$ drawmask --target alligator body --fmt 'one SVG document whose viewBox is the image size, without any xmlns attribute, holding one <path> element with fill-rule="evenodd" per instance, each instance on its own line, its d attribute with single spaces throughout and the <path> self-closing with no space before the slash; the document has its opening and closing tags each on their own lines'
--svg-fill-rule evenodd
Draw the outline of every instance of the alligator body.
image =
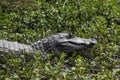
<svg viewBox="0 0 120 80">
<path fill-rule="evenodd" d="M 46 55 L 47 52 L 51 52 L 55 54 L 56 56 L 60 56 L 60 53 L 63 52 L 67 53 L 71 53 L 75 51 L 83 50 L 89 48 L 91 48 L 98 42 L 94 39 L 88 39 L 80 38 L 68 33 L 57 33 L 57 34 L 47 37 L 36 42 L 30 45 L 21 44 L 17 42 L 13 42 L 4 40 L 0 40 L 0 53 L 3 52 L 8 53 L 12 52 L 16 54 L 27 53 L 31 53 L 40 52 L 45 55 Z"/>
<path fill-rule="evenodd" d="M 4 40 L 0 40 L 0 52 L 11 53 L 20 54 L 26 52 L 24 53 L 28 53 L 33 52 L 33 48 L 29 45 L 21 44 L 17 42 L 13 42 Z"/>
</svg>

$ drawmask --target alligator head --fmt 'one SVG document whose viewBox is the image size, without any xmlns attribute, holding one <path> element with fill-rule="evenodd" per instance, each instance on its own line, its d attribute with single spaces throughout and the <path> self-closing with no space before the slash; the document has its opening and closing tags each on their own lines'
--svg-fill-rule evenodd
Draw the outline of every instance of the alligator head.
<svg viewBox="0 0 120 80">
<path fill-rule="evenodd" d="M 88 39 L 80 38 L 76 36 L 72 35 L 74 34 L 64 33 L 57 33 L 57 34 L 47 37 L 36 42 L 31 45 L 33 49 L 38 50 L 39 50 L 43 53 L 49 52 L 53 52 L 56 56 L 60 56 L 61 51 L 62 52 L 67 53 L 72 53 L 76 51 L 79 51 L 84 50 L 90 48 L 91 48 L 98 42 L 94 39 Z"/>
<path fill-rule="evenodd" d="M 72 35 L 74 34 L 64 33 L 58 33 L 59 36 L 55 37 L 56 44 L 56 48 L 60 51 L 59 52 L 71 53 L 75 51 L 79 51 L 92 48 L 97 42 L 95 39 L 88 39 L 80 38 L 76 36 Z"/>
</svg>

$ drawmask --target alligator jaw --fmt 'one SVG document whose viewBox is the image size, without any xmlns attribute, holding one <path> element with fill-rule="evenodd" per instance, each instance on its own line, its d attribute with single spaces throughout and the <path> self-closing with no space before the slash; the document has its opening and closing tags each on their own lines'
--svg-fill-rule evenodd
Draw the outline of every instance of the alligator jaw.
<svg viewBox="0 0 120 80">
<path fill-rule="evenodd" d="M 59 44 L 63 45 L 67 44 L 66 45 L 72 44 L 75 45 L 79 45 L 84 44 L 85 45 L 96 44 L 98 42 L 94 39 L 87 39 L 75 37 L 75 38 L 68 39 L 64 39 L 60 41 L 59 40 Z"/>
<path fill-rule="evenodd" d="M 87 39 L 75 37 L 70 39 L 65 39 L 61 40 L 57 43 L 59 43 L 59 47 L 63 50 L 60 51 L 69 52 L 67 53 L 72 52 L 84 49 L 89 48 L 91 48 L 98 42 L 94 39 Z"/>
</svg>

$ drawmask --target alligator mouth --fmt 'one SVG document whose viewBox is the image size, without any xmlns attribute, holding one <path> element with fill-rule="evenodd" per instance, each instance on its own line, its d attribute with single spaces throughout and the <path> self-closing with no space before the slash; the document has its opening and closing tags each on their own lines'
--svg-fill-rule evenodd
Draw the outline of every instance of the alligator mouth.
<svg viewBox="0 0 120 80">
<path fill-rule="evenodd" d="M 60 41 L 60 45 L 63 47 L 71 47 L 71 48 L 79 50 L 79 49 L 88 48 L 93 46 L 98 42 L 94 39 L 86 39 L 80 38 L 74 37 L 76 38 L 67 39 Z"/>
<path fill-rule="evenodd" d="M 89 39 L 77 38 L 74 38 L 70 39 L 66 39 L 61 41 L 60 43 L 69 43 L 77 45 L 85 44 L 84 45 L 86 44 L 87 45 L 91 44 L 89 43 L 95 44 L 98 42 L 94 39 Z"/>
</svg>

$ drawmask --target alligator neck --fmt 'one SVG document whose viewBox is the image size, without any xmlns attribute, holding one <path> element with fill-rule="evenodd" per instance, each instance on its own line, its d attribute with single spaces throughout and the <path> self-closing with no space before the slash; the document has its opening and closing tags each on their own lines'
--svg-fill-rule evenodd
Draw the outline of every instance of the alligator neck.
<svg viewBox="0 0 120 80">
<path fill-rule="evenodd" d="M 52 37 L 49 37 L 45 38 L 33 43 L 32 45 L 31 43 L 31 46 L 35 52 L 38 51 L 43 52 L 41 53 L 50 52 L 54 51 L 55 47 L 55 42 L 54 37 L 50 36 Z"/>
</svg>

